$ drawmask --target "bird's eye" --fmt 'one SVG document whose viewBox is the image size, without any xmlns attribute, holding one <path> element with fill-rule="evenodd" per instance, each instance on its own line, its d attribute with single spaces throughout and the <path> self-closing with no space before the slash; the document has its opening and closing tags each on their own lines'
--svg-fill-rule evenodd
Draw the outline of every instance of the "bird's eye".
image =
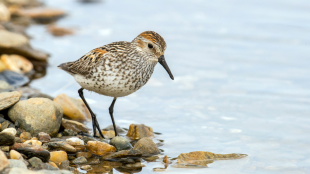
<svg viewBox="0 0 310 174">
<path fill-rule="evenodd" d="M 153 45 L 149 43 L 148 46 L 151 50 L 153 47 Z"/>
</svg>

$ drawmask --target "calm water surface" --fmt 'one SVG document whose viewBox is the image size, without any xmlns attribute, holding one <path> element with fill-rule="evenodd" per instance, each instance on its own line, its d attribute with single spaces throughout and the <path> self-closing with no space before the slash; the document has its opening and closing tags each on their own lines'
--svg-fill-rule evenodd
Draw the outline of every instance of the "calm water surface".
<svg viewBox="0 0 310 174">
<path fill-rule="evenodd" d="M 104 1 L 97 3 L 84 4 L 77 1 L 47 0 L 47 5 L 65 10 L 69 15 L 58 22 L 59 26 L 76 28 L 76 35 L 56 38 L 48 34 L 43 26 L 32 26 L 28 31 L 33 37 L 32 44 L 51 53 L 50 64 L 47 75 L 43 78 L 34 81 L 30 85 L 54 96 L 65 93 L 77 99 L 79 86 L 70 75 L 56 68 L 61 63 L 75 60 L 94 48 L 115 41 L 130 41 L 144 30 L 153 30 L 161 34 L 167 42 L 166 59 L 175 77 L 173 82 L 163 68 L 159 64 L 155 69 L 152 79 L 139 91 L 125 98 L 119 98 L 115 106 L 116 124 L 126 128 L 132 123 L 143 123 L 163 134 L 156 137 L 164 140 L 163 152 L 170 157 L 176 157 L 181 153 L 201 150 L 217 153 L 246 153 L 248 157 L 238 160 L 216 161 L 207 168 L 199 169 L 182 169 L 169 167 L 165 173 L 306 173 L 310 173 L 310 117 L 310 9 L 310 0 L 256 0 L 252 1 L 230 0 L 204 1 L 200 0 L 190 1 L 124 1 Z M 86 97 L 97 114 L 102 128 L 111 124 L 108 108 L 112 101 L 111 97 L 101 96 L 95 93 L 85 92 Z M 161 163 L 148 163 L 141 173 L 152 173 L 153 167 L 162 167 Z"/>
</svg>

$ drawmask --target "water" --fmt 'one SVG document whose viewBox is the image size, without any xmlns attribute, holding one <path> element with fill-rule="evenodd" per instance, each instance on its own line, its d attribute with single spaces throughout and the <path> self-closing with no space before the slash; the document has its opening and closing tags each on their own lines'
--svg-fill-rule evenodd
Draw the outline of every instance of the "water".
<svg viewBox="0 0 310 174">
<path fill-rule="evenodd" d="M 46 5 L 65 10 L 69 15 L 58 22 L 58 26 L 73 27 L 77 30 L 75 35 L 57 38 L 50 36 L 42 26 L 32 26 L 28 32 L 33 36 L 32 45 L 37 48 L 41 48 L 51 53 L 47 75 L 43 78 L 33 81 L 31 85 L 41 91 L 55 96 L 61 93 L 77 98 L 79 86 L 70 75 L 56 68 L 61 63 L 75 60 L 92 49 L 111 42 L 124 40 L 129 41 L 145 30 L 154 30 L 163 36 L 167 42 L 166 59 L 175 77 L 173 82 L 165 71 L 159 64 L 155 69 L 152 79 L 139 91 L 127 97 L 118 99 L 115 106 L 116 124 L 126 128 L 132 123 L 143 123 L 163 134 L 156 137 L 165 141 L 162 148 L 169 157 L 176 157 L 181 153 L 201 150 L 217 153 L 246 153 L 248 157 L 237 160 L 217 161 L 202 169 L 182 169 L 169 167 L 165 173 L 310 173 L 310 150 L 309 145 L 310 121 L 309 117 L 310 111 L 310 58 L 310 2 L 305 0 L 266 0 L 244 1 L 238 0 L 196 1 L 124 1 L 107 1 L 85 4 L 75 1 L 47 0 Z M 102 128 L 111 124 L 108 108 L 113 98 L 86 92 L 86 97 L 97 114 Z M 141 173 L 153 173 L 152 168 L 164 166 L 159 163 L 148 163 Z"/>
</svg>

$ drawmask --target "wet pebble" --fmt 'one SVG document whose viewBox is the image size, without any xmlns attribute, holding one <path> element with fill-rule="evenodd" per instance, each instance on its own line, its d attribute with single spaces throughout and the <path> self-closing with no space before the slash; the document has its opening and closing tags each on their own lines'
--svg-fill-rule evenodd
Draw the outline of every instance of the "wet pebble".
<svg viewBox="0 0 310 174">
<path fill-rule="evenodd" d="M 145 137 L 145 138 L 140 139 L 135 145 L 133 149 L 136 150 L 140 151 L 141 152 L 143 156 L 150 156 L 155 155 L 160 153 L 159 149 L 158 148 L 154 142 L 149 138 Z"/>
<path fill-rule="evenodd" d="M 12 134 L 14 136 L 15 136 L 17 131 L 16 130 L 15 128 L 7 128 L 5 129 L 1 132 L 6 132 Z"/>
<path fill-rule="evenodd" d="M 109 153 L 114 152 L 116 152 L 116 148 L 115 147 L 103 142 L 95 141 L 88 141 L 86 146 L 87 150 L 96 155 L 100 155 L 99 156 Z"/>
<path fill-rule="evenodd" d="M 48 143 L 51 139 L 50 135 L 44 132 L 40 132 L 37 137 L 39 141 L 40 141 L 44 143 Z"/>
<path fill-rule="evenodd" d="M 70 97 L 65 94 L 59 94 L 54 100 L 54 101 L 62 106 L 64 113 L 64 115 L 68 116 L 70 119 L 77 120 L 85 121 L 86 120 L 90 120 L 91 118 L 90 112 L 88 110 L 84 103 L 81 99 L 75 99 Z"/>
<path fill-rule="evenodd" d="M 131 149 L 133 150 L 123 150 L 112 154 L 106 157 L 105 158 L 105 159 L 118 158 L 134 157 L 142 157 L 142 153 L 139 151 L 135 150 Z"/>
<path fill-rule="evenodd" d="M 129 141 L 128 139 L 127 141 L 127 139 L 123 137 L 117 136 L 118 137 L 114 137 L 110 142 L 110 144 L 114 146 L 117 150 L 118 151 L 124 150 L 128 150 L 133 148 Z"/>
<path fill-rule="evenodd" d="M 50 158 L 50 152 L 49 152 L 45 150 L 41 147 L 37 146 L 33 146 L 26 144 L 19 143 L 15 143 L 12 147 L 11 145 L 11 149 L 18 151 L 18 152 L 23 154 L 27 156 L 27 158 L 36 157 L 40 158 L 43 162 L 48 162 L 48 161 Z"/>
<path fill-rule="evenodd" d="M 109 139 L 116 137 L 115 136 L 115 132 L 111 130 L 109 131 L 101 131 L 104 137 L 104 138 Z M 97 131 L 97 133 L 99 137 L 99 133 Z"/>
<path fill-rule="evenodd" d="M 134 140 L 136 140 L 146 137 L 152 137 L 153 135 L 153 130 L 152 128 L 147 126 L 143 124 L 131 124 L 128 131 L 127 136 Z"/>
<path fill-rule="evenodd" d="M 13 121 L 19 121 L 21 128 L 29 132 L 34 136 L 41 132 L 45 132 L 51 135 L 57 135 L 61 122 L 62 116 L 62 110 L 60 106 L 56 103 L 48 99 L 44 98 L 31 98 L 31 99 L 20 101 L 11 108 L 8 113 L 9 118 Z"/>
<path fill-rule="evenodd" d="M 19 101 L 21 94 L 19 92 L 15 91 L 13 92 L 6 92 L 0 93 L 0 110 L 2 110 L 10 107 Z"/>
<path fill-rule="evenodd" d="M 60 142 L 51 142 L 47 144 L 50 149 L 62 150 L 67 152 L 74 153 L 76 152 L 76 149 L 72 146 L 66 143 Z"/>
<path fill-rule="evenodd" d="M 66 129 L 70 129 L 76 132 L 83 132 L 87 133 L 89 132 L 87 127 L 83 124 L 77 121 L 65 119 L 63 118 L 61 123 L 64 128 Z"/>
<path fill-rule="evenodd" d="M 15 142 L 15 138 L 11 133 L 5 132 L 0 132 L 0 146 L 10 146 L 14 144 Z"/>
<path fill-rule="evenodd" d="M 68 156 L 66 152 L 64 151 L 54 151 L 49 153 L 51 154 L 50 161 L 51 161 L 57 164 L 59 164 L 64 161 L 68 160 Z"/>
<path fill-rule="evenodd" d="M 82 164 L 87 162 L 87 159 L 85 157 L 81 156 L 82 157 L 78 157 L 72 161 L 72 163 L 77 164 Z"/>
</svg>

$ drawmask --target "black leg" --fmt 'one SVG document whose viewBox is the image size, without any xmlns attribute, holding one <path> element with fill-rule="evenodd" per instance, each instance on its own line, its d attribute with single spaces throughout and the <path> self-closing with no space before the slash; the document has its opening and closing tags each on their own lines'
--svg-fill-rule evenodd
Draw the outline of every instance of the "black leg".
<svg viewBox="0 0 310 174">
<path fill-rule="evenodd" d="M 114 97 L 114 98 L 109 108 L 109 111 L 112 121 L 115 133 L 115 136 L 118 136 L 117 129 L 116 131 L 116 126 L 114 121 L 113 112 L 115 110 L 113 110 L 115 102 L 116 102 L 117 97 Z"/>
<path fill-rule="evenodd" d="M 80 88 L 78 91 L 79 95 L 88 109 L 91 114 L 93 127 L 94 138 L 96 135 L 96 128 L 98 129 L 100 136 L 104 138 L 104 137 L 101 131 L 100 127 L 96 118 L 96 115 L 93 113 L 85 99 L 83 93 L 83 89 L 85 88 Z"/>
</svg>

